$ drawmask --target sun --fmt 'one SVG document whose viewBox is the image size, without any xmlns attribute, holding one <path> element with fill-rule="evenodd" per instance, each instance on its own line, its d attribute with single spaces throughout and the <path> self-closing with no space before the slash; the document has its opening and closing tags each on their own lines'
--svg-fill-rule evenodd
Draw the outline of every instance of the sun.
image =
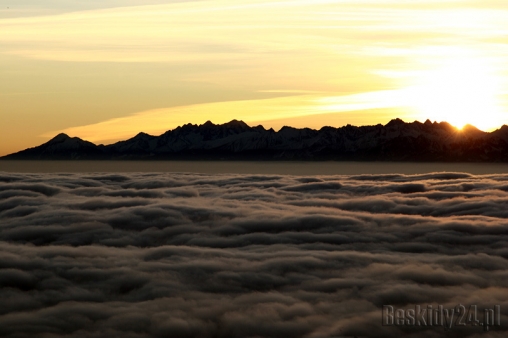
<svg viewBox="0 0 508 339">
<path fill-rule="evenodd" d="M 484 59 L 471 57 L 451 60 L 440 67 L 419 73 L 415 86 L 408 87 L 407 96 L 408 104 L 413 107 L 422 120 L 430 119 L 432 121 L 446 121 L 458 128 L 462 128 L 465 124 L 470 124 L 484 131 L 492 130 L 501 126 L 505 115 L 500 102 L 501 90 L 500 79 Z"/>
</svg>

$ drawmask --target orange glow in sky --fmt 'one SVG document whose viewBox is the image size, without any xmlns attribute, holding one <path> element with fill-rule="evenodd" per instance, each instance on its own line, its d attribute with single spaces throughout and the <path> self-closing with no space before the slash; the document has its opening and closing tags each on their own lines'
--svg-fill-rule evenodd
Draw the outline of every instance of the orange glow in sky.
<svg viewBox="0 0 508 339">
<path fill-rule="evenodd" d="M 406 121 L 447 121 L 459 128 L 469 123 L 483 130 L 490 131 L 508 123 L 507 43 L 508 25 L 508 7 L 501 1 L 481 0 L 278 0 L 209 0 L 205 1 L 139 0 L 88 2 L 70 0 L 64 5 L 59 1 L 19 0 L 0 10 L 0 147 L 0 156 L 40 144 L 61 131 L 98 143 L 126 139 L 140 132 L 158 134 L 186 123 L 225 122 L 234 119 L 277 129 L 285 125 L 308 127 L 377 124 L 399 117 Z"/>
</svg>

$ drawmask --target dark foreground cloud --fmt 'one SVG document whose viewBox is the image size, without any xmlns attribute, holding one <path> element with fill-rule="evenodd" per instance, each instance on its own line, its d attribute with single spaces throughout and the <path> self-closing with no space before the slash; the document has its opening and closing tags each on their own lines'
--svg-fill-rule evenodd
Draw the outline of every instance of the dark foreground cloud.
<svg viewBox="0 0 508 339">
<path fill-rule="evenodd" d="M 83 175 L 17 174 L 0 174 L 0 336 L 386 336 L 508 336 L 508 175 L 474 176 L 462 173 L 442 173 L 411 176 L 398 175 L 322 176 L 315 177 L 176 174 Z M 501 305 L 501 326 L 486 331 L 480 326 L 456 326 L 448 331 L 439 326 L 382 326 L 382 308 L 384 304 L 407 309 L 418 305 L 451 308 L 459 305 L 478 305 L 479 311 Z"/>
</svg>

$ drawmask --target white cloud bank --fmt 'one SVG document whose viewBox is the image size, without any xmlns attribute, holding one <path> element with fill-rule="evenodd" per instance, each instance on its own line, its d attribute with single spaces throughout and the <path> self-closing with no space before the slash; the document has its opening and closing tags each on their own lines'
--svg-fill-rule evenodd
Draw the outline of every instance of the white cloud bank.
<svg viewBox="0 0 508 339">
<path fill-rule="evenodd" d="M 508 210 L 508 175 L 475 176 L 462 173 L 439 173 L 409 176 L 399 175 L 318 176 L 163 174 L 0 174 L 0 335 L 5 336 L 407 336 L 462 336 L 507 335 Z M 456 327 L 447 332 L 440 327 L 381 327 L 381 308 L 385 303 L 408 308 L 416 304 L 455 306 L 460 303 L 490 307 L 501 305 L 501 326 L 484 333 L 481 327 Z"/>
</svg>

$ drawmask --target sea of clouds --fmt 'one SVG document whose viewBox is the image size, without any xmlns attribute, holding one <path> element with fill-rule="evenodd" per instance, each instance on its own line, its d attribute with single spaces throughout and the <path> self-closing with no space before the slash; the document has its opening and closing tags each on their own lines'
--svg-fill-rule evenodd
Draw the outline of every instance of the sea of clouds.
<svg viewBox="0 0 508 339">
<path fill-rule="evenodd" d="M 179 173 L 89 174 L 13 174 L 3 172 L 0 176 L 0 336 L 382 336 L 491 336 L 508 335 L 508 175 L 475 176 L 463 173 L 433 173 L 422 175 L 293 176 L 283 175 L 214 175 Z M 459 304 L 490 308 L 501 304 L 501 327 L 491 327 L 489 332 L 478 326 L 454 327 L 447 331 L 441 326 L 382 326 L 382 307 L 387 304 L 403 308 L 431 305 L 451 308 Z"/>
</svg>

